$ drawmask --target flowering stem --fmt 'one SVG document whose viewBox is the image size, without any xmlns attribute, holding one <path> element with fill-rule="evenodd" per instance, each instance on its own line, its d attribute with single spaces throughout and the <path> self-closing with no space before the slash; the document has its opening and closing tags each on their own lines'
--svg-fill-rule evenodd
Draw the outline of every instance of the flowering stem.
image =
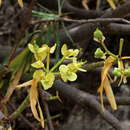
<svg viewBox="0 0 130 130">
<path fill-rule="evenodd" d="M 121 56 L 123 46 L 124 40 L 123 38 L 120 39 L 120 44 L 119 53 L 118 54 L 120 58 Z"/>
<path fill-rule="evenodd" d="M 47 73 L 49 70 L 50 58 L 50 53 L 48 53 L 47 56 Z"/>
<path fill-rule="evenodd" d="M 61 74 L 58 72 L 53 72 L 53 74 L 57 75 Z"/>
<path fill-rule="evenodd" d="M 61 63 L 65 60 L 65 56 L 64 56 L 60 59 L 62 60 L 60 60 L 55 64 L 56 65 L 52 67 L 50 71 L 51 72 L 53 72 Z"/>
</svg>

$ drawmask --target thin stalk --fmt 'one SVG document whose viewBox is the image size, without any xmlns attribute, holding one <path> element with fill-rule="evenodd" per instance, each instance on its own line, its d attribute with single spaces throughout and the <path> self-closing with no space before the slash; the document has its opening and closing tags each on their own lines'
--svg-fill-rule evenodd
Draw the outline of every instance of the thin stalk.
<svg viewBox="0 0 130 130">
<path fill-rule="evenodd" d="M 118 52 L 119 57 L 121 57 L 122 51 L 124 40 L 125 39 L 121 38 L 120 41 L 119 54 Z"/>
<path fill-rule="evenodd" d="M 61 74 L 58 72 L 53 72 L 53 74 L 57 75 Z"/>
<path fill-rule="evenodd" d="M 106 53 L 115 58 L 118 59 L 118 56 L 117 56 L 108 50 L 103 41 L 101 41 L 101 44 L 106 52 Z"/>
<path fill-rule="evenodd" d="M 62 1 L 58 0 L 58 15 L 61 16 L 61 2 Z"/>
<path fill-rule="evenodd" d="M 10 118 L 11 120 L 19 116 L 24 110 L 28 105 L 29 103 L 29 94 L 24 100 L 21 105 L 17 108 L 15 112 L 14 112 L 9 116 L 9 120 Z"/>
<path fill-rule="evenodd" d="M 59 22 L 57 22 L 56 25 L 56 31 L 55 35 L 56 39 L 56 47 L 57 45 L 55 53 L 56 60 L 54 64 L 56 64 L 58 62 L 60 55 L 60 41 L 59 28 Z"/>
<path fill-rule="evenodd" d="M 65 59 L 64 55 L 61 60 L 60 60 L 51 68 L 50 72 L 52 72 L 62 63 Z"/>
<path fill-rule="evenodd" d="M 73 45 L 75 45 L 75 44 L 72 38 L 64 24 L 64 22 L 61 22 L 63 28 L 67 36 Z"/>
<path fill-rule="evenodd" d="M 48 53 L 47 56 L 47 73 L 49 70 L 50 58 L 50 53 Z"/>
</svg>

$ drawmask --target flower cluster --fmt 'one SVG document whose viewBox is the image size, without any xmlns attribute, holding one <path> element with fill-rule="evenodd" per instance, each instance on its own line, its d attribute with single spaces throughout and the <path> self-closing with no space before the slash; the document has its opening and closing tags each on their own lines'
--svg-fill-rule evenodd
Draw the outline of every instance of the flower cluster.
<svg viewBox="0 0 130 130">
<path fill-rule="evenodd" d="M 50 48 L 51 47 L 47 47 L 49 46 L 45 44 L 41 47 L 39 47 L 35 42 L 33 45 L 31 44 L 28 45 L 28 47 L 32 53 L 33 53 L 36 60 L 36 62 L 32 63 L 32 66 L 37 69 L 34 73 L 33 75 L 33 79 L 37 80 L 39 83 L 39 80 L 42 84 L 45 90 L 49 89 L 52 86 L 55 79 L 55 77 L 53 73 L 52 72 L 48 72 L 49 66 L 49 62 L 50 54 L 54 53 L 56 46 L 56 44 Z M 43 59 L 44 60 L 47 59 L 47 69 L 43 63 Z"/>
<path fill-rule="evenodd" d="M 52 87 L 53 84 L 55 79 L 55 74 L 59 74 L 62 79 L 64 82 L 71 81 L 75 81 L 77 79 L 77 75 L 76 73 L 77 71 L 81 71 L 85 72 L 87 71 L 81 68 L 82 66 L 85 62 L 78 62 L 77 59 L 77 55 L 79 54 L 79 50 L 77 49 L 68 49 L 66 44 L 63 45 L 61 49 L 62 58 L 51 68 L 49 68 L 50 62 L 50 54 L 54 53 L 54 52 L 56 48 L 56 43 L 54 46 L 50 47 L 46 44 L 40 47 L 35 42 L 32 44 L 28 44 L 28 47 L 30 51 L 34 54 L 35 62 L 31 64 L 32 66 L 32 67 L 36 68 L 36 69 L 33 75 L 33 80 L 34 78 L 37 82 L 41 82 L 42 86 L 43 86 L 44 90 L 46 90 Z M 68 65 L 62 64 L 65 59 L 69 60 L 71 60 L 71 63 L 67 64 Z M 46 60 L 46 65 L 42 62 L 45 60 Z M 59 71 L 56 71 L 57 67 L 58 68 Z"/>
<path fill-rule="evenodd" d="M 45 44 L 40 47 L 36 44 L 36 41 L 32 41 L 34 42 L 28 44 L 28 47 L 30 51 L 34 54 L 35 62 L 30 65 L 36 69 L 33 74 L 33 79 L 17 86 L 17 88 L 26 87 L 30 85 L 31 85 L 30 91 L 29 92 L 30 104 L 32 112 L 35 118 L 36 119 L 40 122 L 42 127 L 44 128 L 44 120 L 40 104 L 38 98 L 38 83 L 40 82 L 45 90 L 46 90 L 52 87 L 57 74 L 60 75 L 61 79 L 65 82 L 70 81 L 74 81 L 77 79 L 77 75 L 76 72 L 79 71 L 85 72 L 87 71 L 81 68 L 84 64 L 85 62 L 80 61 L 82 62 L 77 61 L 77 57 L 79 53 L 79 50 L 77 49 L 68 49 L 66 44 L 63 45 L 61 49 L 62 58 L 51 68 L 50 67 L 50 58 L 51 54 L 53 54 L 56 48 L 56 44 L 51 47 Z M 67 64 L 68 65 L 63 64 L 64 60 L 71 60 L 71 63 Z"/>
</svg>

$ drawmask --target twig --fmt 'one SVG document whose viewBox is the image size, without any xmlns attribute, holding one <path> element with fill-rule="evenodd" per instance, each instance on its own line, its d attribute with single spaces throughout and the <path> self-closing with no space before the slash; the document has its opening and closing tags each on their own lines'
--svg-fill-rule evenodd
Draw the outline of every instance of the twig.
<svg viewBox="0 0 130 130">
<path fill-rule="evenodd" d="M 55 88 L 67 98 L 69 98 L 69 100 L 71 100 L 78 104 L 82 106 L 88 106 L 92 107 L 99 112 L 100 115 L 110 124 L 117 130 L 128 130 L 127 126 L 121 124 L 118 119 L 117 119 L 108 111 L 104 109 L 104 111 L 102 111 L 101 106 L 96 100 L 94 97 L 95 96 L 93 96 L 88 93 L 86 93 L 73 87 L 71 87 L 68 85 L 64 83 L 59 80 L 56 80 L 54 84 Z"/>
<path fill-rule="evenodd" d="M 48 124 L 49 126 L 49 130 L 54 130 L 54 129 L 51 118 L 50 113 L 47 102 L 45 101 L 44 100 L 44 105 L 46 113 Z"/>
<path fill-rule="evenodd" d="M 117 22 L 121 22 L 125 23 L 130 24 L 130 21 L 127 20 L 122 18 L 100 18 L 94 19 L 84 20 L 86 19 L 80 20 L 78 20 L 65 18 L 60 17 L 62 18 L 58 17 L 60 18 L 45 19 L 38 20 L 34 21 L 31 22 L 32 25 L 43 23 L 50 22 L 58 22 L 56 21 L 61 22 L 65 22 L 76 23 L 80 24 L 91 23 L 106 23 Z"/>
<path fill-rule="evenodd" d="M 51 96 L 46 93 L 46 95 L 45 94 L 45 92 L 41 89 L 39 89 L 40 93 L 40 96 L 42 100 L 42 103 L 44 106 L 47 118 L 49 130 L 54 130 L 54 129 L 51 118 L 50 112 L 48 107 L 47 100 L 46 99 L 47 99 L 49 98 L 45 96 L 49 96 Z M 45 99 L 44 97 L 45 97 L 47 98 Z"/>
</svg>

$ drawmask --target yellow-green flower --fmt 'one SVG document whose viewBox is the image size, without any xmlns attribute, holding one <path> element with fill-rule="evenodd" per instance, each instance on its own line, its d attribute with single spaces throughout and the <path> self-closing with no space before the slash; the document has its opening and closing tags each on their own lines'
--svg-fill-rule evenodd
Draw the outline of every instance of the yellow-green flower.
<svg viewBox="0 0 130 130">
<path fill-rule="evenodd" d="M 42 81 L 41 79 L 41 82 L 44 88 L 44 90 L 46 90 L 52 87 L 53 83 L 54 83 L 55 77 L 53 73 L 49 73 L 44 76 L 46 77 L 43 77 Z"/>
<path fill-rule="evenodd" d="M 41 60 L 41 61 L 45 60 L 46 56 L 47 58 L 48 51 L 48 47 L 49 49 L 48 45 L 45 44 L 41 47 L 40 47 L 34 55 L 35 59 L 37 60 Z"/>
<path fill-rule="evenodd" d="M 41 79 L 45 78 L 45 72 L 42 70 L 36 70 L 33 75 L 33 79 L 34 79 L 38 81 L 43 80 Z"/>
<path fill-rule="evenodd" d="M 33 53 L 36 60 L 41 60 L 41 61 L 45 59 L 47 55 L 46 52 L 47 54 L 48 47 L 45 43 L 42 47 L 39 48 L 36 44 L 32 45 L 33 44 L 28 44 L 28 46 L 29 50 Z"/>
<path fill-rule="evenodd" d="M 28 46 L 29 50 L 33 53 L 36 60 L 40 60 L 41 61 L 45 60 L 46 56 L 47 58 L 48 53 L 54 53 L 56 46 L 56 44 L 50 48 L 50 46 L 49 48 L 47 44 L 45 44 L 41 47 L 39 48 L 36 44 L 32 45 L 33 44 L 28 44 Z"/>
<path fill-rule="evenodd" d="M 62 55 L 69 59 L 70 58 L 75 57 L 79 54 L 79 50 L 77 49 L 68 49 L 66 44 L 64 44 L 61 49 L 61 51 Z"/>
<path fill-rule="evenodd" d="M 39 60 L 37 61 L 32 64 L 31 65 L 35 68 L 43 68 L 44 66 L 43 62 Z"/>
<path fill-rule="evenodd" d="M 70 68 L 66 65 L 61 65 L 59 68 L 60 74 L 63 81 L 66 82 L 69 80 L 70 81 L 75 81 L 77 78 L 77 74 L 74 72 L 70 70 Z"/>
<path fill-rule="evenodd" d="M 71 72 L 75 72 L 79 71 L 86 72 L 86 70 L 80 67 L 86 63 L 84 62 L 79 62 L 75 61 L 75 62 L 68 64 L 68 67 Z"/>
</svg>

